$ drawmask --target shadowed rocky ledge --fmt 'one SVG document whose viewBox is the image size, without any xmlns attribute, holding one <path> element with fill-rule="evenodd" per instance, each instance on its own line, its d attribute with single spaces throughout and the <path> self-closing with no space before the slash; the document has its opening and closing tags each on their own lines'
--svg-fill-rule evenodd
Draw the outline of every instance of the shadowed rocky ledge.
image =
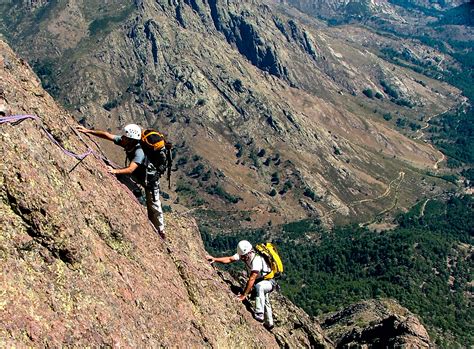
<svg viewBox="0 0 474 349">
<path fill-rule="evenodd" d="M 392 300 L 384 299 L 386 300 L 372 300 L 355 304 L 333 314 L 325 315 L 321 317 L 321 325 L 325 332 L 334 342 L 338 348 L 370 347 L 379 348 L 430 348 L 434 347 L 425 328 L 415 316 L 396 302 Z"/>
<path fill-rule="evenodd" d="M 253 319 L 250 312 L 235 299 L 227 277 L 222 278 L 205 260 L 205 251 L 195 222 L 185 215 L 167 214 L 169 240 L 165 242 L 154 233 L 147 217 L 145 208 L 139 204 L 129 190 L 105 171 L 105 165 L 98 155 L 100 151 L 92 141 L 74 131 L 74 119 L 60 108 L 45 91 L 26 63 L 15 56 L 5 43 L 0 40 L 0 88 L 7 115 L 33 114 L 41 119 L 0 124 L 0 148 L 2 156 L 0 183 L 0 247 L 1 278 L 0 321 L 0 346 L 57 347 L 69 346 L 154 347 L 289 347 L 333 347 L 316 321 L 279 294 L 274 295 L 276 326 L 271 334 Z M 88 148 L 96 151 L 80 162 L 64 153 L 60 147 L 76 153 L 84 153 Z M 354 343 L 365 336 L 351 336 L 349 342 Z M 46 130 L 57 143 L 47 138 Z"/>
</svg>

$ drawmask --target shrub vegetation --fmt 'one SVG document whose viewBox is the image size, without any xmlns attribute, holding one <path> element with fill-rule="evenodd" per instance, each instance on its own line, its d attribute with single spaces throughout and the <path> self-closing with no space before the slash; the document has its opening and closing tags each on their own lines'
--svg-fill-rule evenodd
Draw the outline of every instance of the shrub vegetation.
<svg viewBox="0 0 474 349">
<path fill-rule="evenodd" d="M 397 218 L 399 226 L 395 230 L 377 233 L 355 226 L 346 226 L 327 231 L 320 227 L 319 221 L 308 220 L 286 224 L 278 228 L 270 228 L 281 255 L 286 269 L 286 278 L 280 282 L 285 295 L 312 315 L 334 311 L 355 302 L 371 298 L 388 297 L 396 299 L 411 311 L 420 316 L 426 324 L 454 336 L 460 347 L 471 347 L 474 343 L 472 328 L 474 309 L 468 305 L 473 262 L 468 247 L 473 244 L 474 209 L 474 199 L 469 196 L 451 198 L 447 202 L 430 200 L 426 206 L 423 217 L 419 217 L 419 206 Z M 202 235 L 209 252 L 220 254 L 233 252 L 239 239 L 245 238 L 253 242 L 265 241 L 270 232 L 261 229 L 220 236 Z M 305 240 L 308 235 L 318 238 Z"/>
</svg>

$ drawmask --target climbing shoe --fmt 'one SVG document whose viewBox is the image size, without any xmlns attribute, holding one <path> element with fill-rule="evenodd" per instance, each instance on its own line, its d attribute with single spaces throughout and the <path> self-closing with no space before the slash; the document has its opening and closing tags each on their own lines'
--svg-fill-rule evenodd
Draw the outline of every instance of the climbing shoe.
<svg viewBox="0 0 474 349">
<path fill-rule="evenodd" d="M 271 331 L 274 327 L 274 326 L 272 323 L 271 325 L 266 323 L 265 322 L 264 326 L 267 330 Z"/>
<path fill-rule="evenodd" d="M 262 314 L 254 314 L 254 318 L 258 321 L 260 322 L 264 322 L 264 315 Z"/>
</svg>

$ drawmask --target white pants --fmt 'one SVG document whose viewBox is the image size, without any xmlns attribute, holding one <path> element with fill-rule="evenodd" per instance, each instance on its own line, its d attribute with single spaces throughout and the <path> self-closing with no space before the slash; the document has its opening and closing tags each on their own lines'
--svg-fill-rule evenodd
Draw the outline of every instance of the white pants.
<svg viewBox="0 0 474 349">
<path fill-rule="evenodd" d="M 255 313 L 256 317 L 260 317 L 264 314 L 264 320 L 267 325 L 272 326 L 273 324 L 273 320 L 271 304 L 269 298 L 269 294 L 273 289 L 273 282 L 269 280 L 262 280 L 255 285 L 256 294 Z"/>
<path fill-rule="evenodd" d="M 152 223 L 159 232 L 164 232 L 164 221 L 162 207 L 160 199 L 159 184 L 160 184 L 159 180 L 148 184 L 145 188 L 146 200 L 148 215 L 149 218 Z"/>
</svg>

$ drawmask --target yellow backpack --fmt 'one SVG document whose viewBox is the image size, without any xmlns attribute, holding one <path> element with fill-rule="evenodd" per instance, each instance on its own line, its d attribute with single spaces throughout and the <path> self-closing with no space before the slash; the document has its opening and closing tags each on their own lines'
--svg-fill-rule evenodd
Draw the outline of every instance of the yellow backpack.
<svg viewBox="0 0 474 349">
<path fill-rule="evenodd" d="M 284 270 L 282 262 L 280 257 L 275 246 L 272 243 L 268 242 L 265 244 L 261 243 L 256 245 L 254 250 L 264 258 L 267 263 L 270 268 L 271 266 L 271 272 L 267 274 L 262 279 L 267 280 L 280 277 Z"/>
</svg>

